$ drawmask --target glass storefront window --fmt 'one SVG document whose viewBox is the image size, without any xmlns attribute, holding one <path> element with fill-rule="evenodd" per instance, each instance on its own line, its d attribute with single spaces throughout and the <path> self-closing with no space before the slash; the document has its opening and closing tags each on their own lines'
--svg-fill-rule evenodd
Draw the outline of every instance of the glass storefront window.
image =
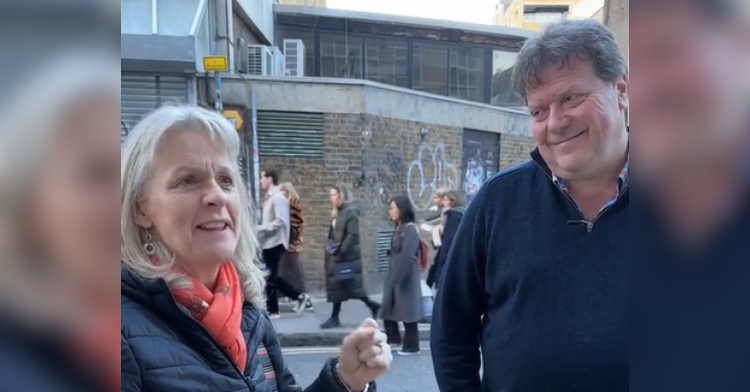
<svg viewBox="0 0 750 392">
<path fill-rule="evenodd" d="M 367 39 L 365 42 L 365 78 L 372 81 L 402 87 L 408 87 L 408 44 L 402 41 L 388 40 Z"/>
<path fill-rule="evenodd" d="M 449 96 L 472 101 L 483 102 L 484 100 L 484 49 L 465 47 L 453 47 L 450 51 L 450 59 Z"/>
<path fill-rule="evenodd" d="M 491 90 L 491 104 L 496 106 L 509 107 L 524 107 L 526 106 L 522 99 L 516 94 L 511 82 L 511 75 L 516 57 L 518 53 L 496 50 L 493 53 L 493 62 Z"/>
<path fill-rule="evenodd" d="M 349 78 L 362 78 L 362 38 L 349 37 L 345 35 L 321 34 L 320 39 L 321 55 L 320 53 L 321 69 L 321 76 L 326 77 Z"/>
<path fill-rule="evenodd" d="M 447 92 L 448 47 L 443 45 L 414 43 L 413 48 L 412 88 L 415 90 L 446 96 Z"/>
</svg>

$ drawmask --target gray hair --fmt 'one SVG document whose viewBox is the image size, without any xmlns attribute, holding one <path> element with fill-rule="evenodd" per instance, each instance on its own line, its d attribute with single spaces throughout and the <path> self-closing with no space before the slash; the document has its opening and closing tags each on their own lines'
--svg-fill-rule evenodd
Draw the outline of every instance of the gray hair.
<svg viewBox="0 0 750 392">
<path fill-rule="evenodd" d="M 146 279 L 164 279 L 171 288 L 185 288 L 190 286 L 190 281 L 171 270 L 175 262 L 173 254 L 164 245 L 154 240 L 156 250 L 155 256 L 165 264 L 159 266 L 155 265 L 144 248 L 146 232 L 133 221 L 137 202 L 141 199 L 152 169 L 157 149 L 167 133 L 176 129 L 204 129 L 210 132 L 212 137 L 225 146 L 232 163 L 232 168 L 235 178 L 240 179 L 239 156 L 241 149 L 239 136 L 230 122 L 218 113 L 195 106 L 176 106 L 168 105 L 155 110 L 143 119 L 133 128 L 126 141 L 122 155 L 121 170 L 121 251 L 124 265 L 132 271 Z M 264 276 L 257 263 L 259 247 L 255 234 L 253 207 L 244 183 L 238 180 L 237 185 L 242 205 L 239 232 L 239 243 L 232 260 L 239 274 L 246 301 L 251 302 L 260 308 L 264 308 Z"/>
<path fill-rule="evenodd" d="M 545 27 L 543 31 L 527 40 L 518 54 L 512 74 L 512 84 L 518 95 L 526 102 L 528 90 L 542 84 L 541 74 L 550 67 L 556 66 L 560 70 L 577 58 L 591 63 L 595 74 L 604 81 L 613 83 L 628 73 L 627 64 L 611 31 L 604 25 L 597 21 L 589 19 L 580 20 L 567 20 L 551 23 Z"/>
</svg>

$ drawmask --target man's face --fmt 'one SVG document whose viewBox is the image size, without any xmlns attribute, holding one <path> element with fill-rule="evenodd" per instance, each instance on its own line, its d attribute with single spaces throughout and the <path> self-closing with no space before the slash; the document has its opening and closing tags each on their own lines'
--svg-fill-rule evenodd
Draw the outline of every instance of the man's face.
<svg viewBox="0 0 750 392">
<path fill-rule="evenodd" d="M 639 27 L 630 31 L 630 48 L 632 71 L 631 97 L 634 104 L 631 109 L 631 128 L 634 132 L 633 142 L 638 164 L 643 165 L 645 174 L 663 175 L 683 168 L 693 160 L 724 153 L 739 141 L 743 128 L 741 122 L 747 119 L 747 77 L 750 66 L 747 62 L 747 40 L 743 44 L 740 31 L 709 20 L 683 1 L 673 1 L 659 4 L 646 5 L 632 13 L 632 21 Z"/>
<path fill-rule="evenodd" d="M 270 187 L 272 182 L 270 177 L 266 176 L 265 172 L 261 173 L 261 182 L 260 180 L 261 185 L 261 189 L 264 189 L 262 190 L 267 191 Z"/>
<path fill-rule="evenodd" d="M 602 170 L 610 167 L 612 159 L 620 159 L 622 141 L 625 137 L 624 112 L 628 105 L 627 92 L 627 75 L 615 83 L 609 83 L 596 76 L 590 63 L 579 59 L 573 59 L 564 67 L 550 66 L 541 75 L 541 84 L 528 90 L 527 98 L 533 126 L 533 132 L 541 154 L 553 173 L 568 180 L 582 180 L 595 178 L 602 175 Z"/>
</svg>

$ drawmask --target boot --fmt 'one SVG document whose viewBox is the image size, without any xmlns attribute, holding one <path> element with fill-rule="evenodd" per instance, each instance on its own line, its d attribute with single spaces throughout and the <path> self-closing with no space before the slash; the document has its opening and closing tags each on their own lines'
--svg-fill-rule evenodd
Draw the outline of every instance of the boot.
<svg viewBox="0 0 750 392">
<path fill-rule="evenodd" d="M 320 326 L 321 329 L 325 329 L 336 328 L 341 327 L 341 325 L 338 317 L 331 317 L 323 323 Z"/>
</svg>

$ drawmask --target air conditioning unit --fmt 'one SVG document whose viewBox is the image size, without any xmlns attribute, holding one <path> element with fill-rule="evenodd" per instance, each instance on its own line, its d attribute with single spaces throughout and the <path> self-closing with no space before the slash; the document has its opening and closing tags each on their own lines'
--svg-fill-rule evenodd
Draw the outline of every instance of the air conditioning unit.
<svg viewBox="0 0 750 392">
<path fill-rule="evenodd" d="M 277 47 L 272 47 L 273 55 L 273 65 L 272 76 L 285 76 L 285 58 L 283 52 Z"/>
<path fill-rule="evenodd" d="M 274 66 L 273 52 L 270 47 L 263 45 L 248 45 L 248 53 L 247 60 L 248 58 L 247 74 L 257 76 L 273 76 L 273 64 Z"/>
<path fill-rule="evenodd" d="M 283 46 L 285 62 L 285 69 L 284 76 L 300 77 L 304 76 L 305 62 L 305 47 L 303 41 L 300 39 L 283 39 Z"/>
</svg>

